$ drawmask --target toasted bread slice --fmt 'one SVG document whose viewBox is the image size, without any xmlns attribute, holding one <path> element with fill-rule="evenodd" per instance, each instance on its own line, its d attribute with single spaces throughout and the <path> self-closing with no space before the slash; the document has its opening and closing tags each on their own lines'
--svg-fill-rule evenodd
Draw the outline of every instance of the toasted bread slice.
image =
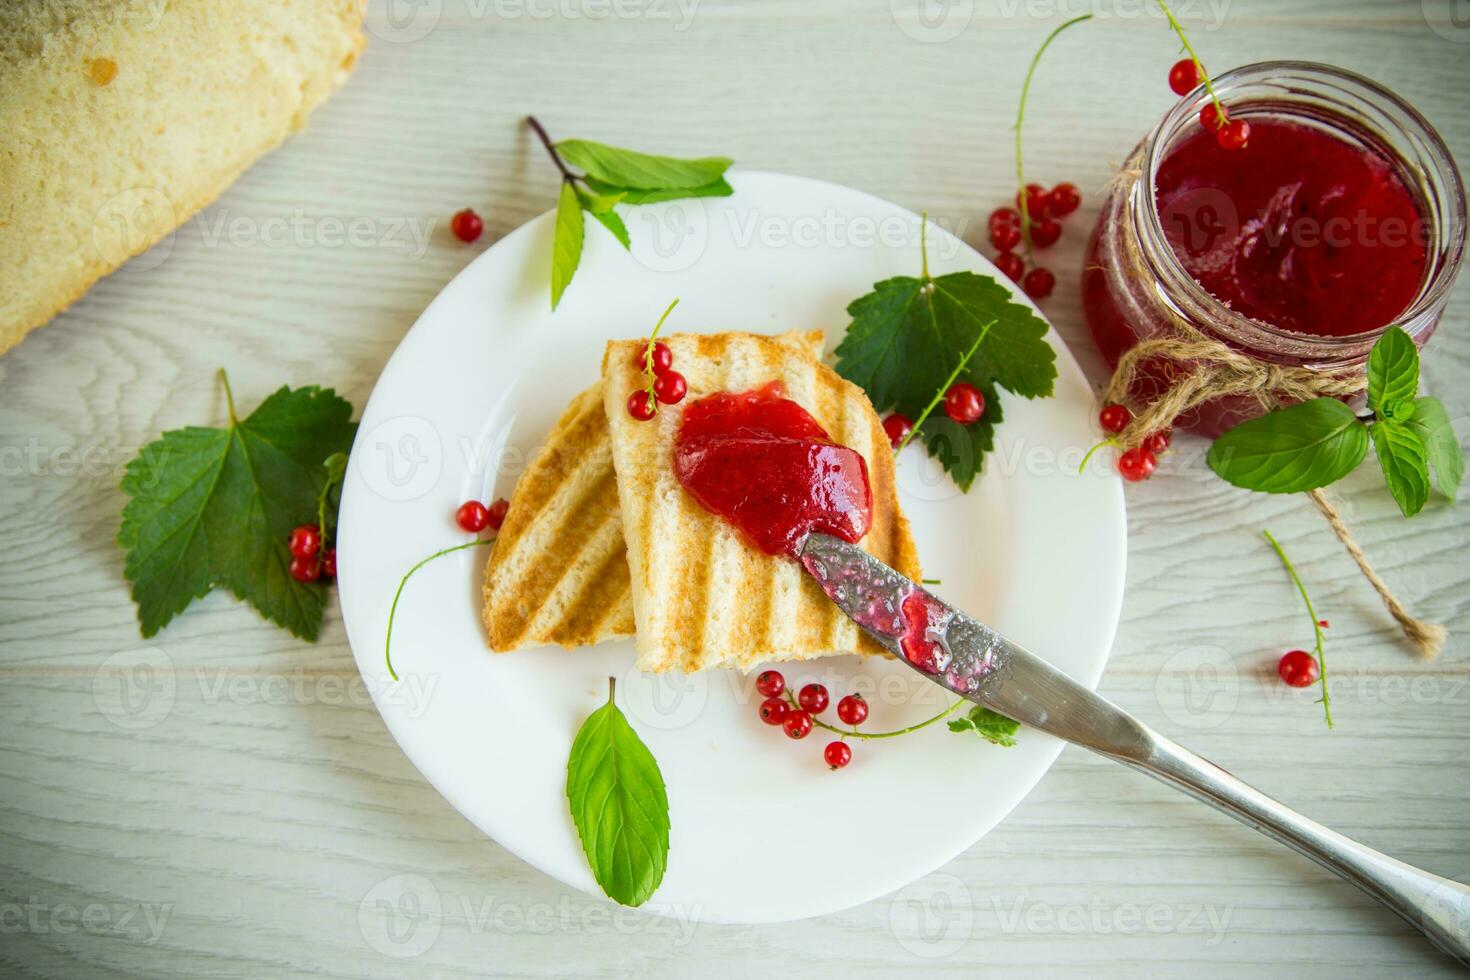
<svg viewBox="0 0 1470 980">
<path fill-rule="evenodd" d="M 603 363 L 603 395 L 612 434 L 612 452 L 628 550 L 639 668 L 650 672 L 732 666 L 745 670 L 763 662 L 807 660 L 836 653 L 881 653 L 883 649 L 858 630 L 791 559 L 767 555 L 751 545 L 727 522 L 703 509 L 678 483 L 672 467 L 674 438 L 686 405 L 717 391 L 744 391 L 780 379 L 788 396 L 808 410 L 835 440 L 866 458 L 873 497 L 873 522 L 860 546 L 912 578 L 920 578 L 918 557 L 907 520 L 899 509 L 891 445 L 865 393 L 811 356 L 764 336 L 741 333 L 708 335 L 676 335 L 665 339 L 690 388 L 685 402 L 662 407 L 656 419 L 639 423 L 624 410 L 627 398 L 643 381 L 632 360 L 639 341 L 610 342 Z"/>
<path fill-rule="evenodd" d="M 485 571 L 483 617 L 491 649 L 500 652 L 553 644 L 573 648 L 634 635 L 631 585 L 611 452 L 611 440 L 600 381 L 576 397 L 548 435 L 544 447 L 518 482 Z M 819 356 L 825 339 L 820 331 L 785 333 L 773 341 Z"/>
</svg>

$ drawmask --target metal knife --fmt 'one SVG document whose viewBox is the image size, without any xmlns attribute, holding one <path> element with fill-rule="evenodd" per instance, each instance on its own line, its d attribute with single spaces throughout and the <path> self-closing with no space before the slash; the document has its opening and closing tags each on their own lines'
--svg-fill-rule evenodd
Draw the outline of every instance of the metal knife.
<svg viewBox="0 0 1470 980">
<path fill-rule="evenodd" d="M 1310 820 L 1256 790 L 1223 769 L 1165 737 L 1000 634 L 963 613 L 857 547 L 825 534 L 813 533 L 804 540 L 798 559 L 834 602 L 865 631 L 907 665 L 956 694 L 1014 720 L 1086 748 L 1155 777 L 1207 803 L 1314 860 L 1387 906 L 1462 964 L 1470 967 L 1470 887 L 1395 860 Z M 908 629 L 908 653 L 901 638 Z"/>
</svg>

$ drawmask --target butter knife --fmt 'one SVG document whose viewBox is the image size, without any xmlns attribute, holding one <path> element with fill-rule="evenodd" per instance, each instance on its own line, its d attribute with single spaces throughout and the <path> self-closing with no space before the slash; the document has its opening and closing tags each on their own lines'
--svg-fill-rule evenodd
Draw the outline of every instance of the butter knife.
<svg viewBox="0 0 1470 980">
<path fill-rule="evenodd" d="M 1464 884 L 1423 871 L 1356 842 L 1297 813 L 1154 730 L 989 627 L 953 607 L 852 544 L 814 532 L 804 540 L 798 559 L 833 601 L 866 632 L 901 661 L 952 692 L 1007 717 L 1147 773 L 1207 803 L 1314 860 L 1390 908 L 1463 965 L 1470 966 L 1470 889 Z"/>
</svg>

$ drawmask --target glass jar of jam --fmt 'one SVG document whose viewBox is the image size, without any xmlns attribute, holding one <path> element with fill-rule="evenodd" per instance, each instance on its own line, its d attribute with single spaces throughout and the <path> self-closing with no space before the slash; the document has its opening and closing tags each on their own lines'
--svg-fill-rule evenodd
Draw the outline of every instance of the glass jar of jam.
<svg viewBox="0 0 1470 980">
<path fill-rule="evenodd" d="M 1200 110 L 1213 104 L 1202 88 L 1180 100 L 1136 150 L 1104 204 L 1087 251 L 1082 278 L 1084 312 L 1092 335 L 1109 364 L 1141 340 L 1177 335 L 1180 321 L 1254 359 L 1343 376 L 1361 372 L 1374 342 L 1391 324 L 1403 327 L 1421 347 L 1438 323 L 1465 249 L 1465 198 L 1462 180 L 1442 139 L 1420 114 L 1391 92 L 1364 77 L 1325 65 L 1274 61 L 1242 67 L 1216 78 L 1214 87 L 1230 118 L 1247 120 L 1252 130 L 1246 147 L 1226 150 L 1200 122 Z M 1264 411 L 1258 399 L 1231 395 L 1204 403 L 1175 424 L 1212 436 Z M 1130 394 L 1146 402 L 1168 385 L 1179 365 L 1145 363 Z"/>
</svg>

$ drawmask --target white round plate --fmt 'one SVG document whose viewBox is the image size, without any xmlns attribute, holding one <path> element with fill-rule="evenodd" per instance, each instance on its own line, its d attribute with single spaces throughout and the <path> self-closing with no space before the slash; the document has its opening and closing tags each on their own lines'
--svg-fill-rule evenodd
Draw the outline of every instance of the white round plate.
<svg viewBox="0 0 1470 980">
<path fill-rule="evenodd" d="M 853 743 L 853 763 L 835 774 L 823 765 L 824 732 L 795 743 L 757 719 L 751 678 L 727 670 L 676 676 L 638 674 L 630 642 L 493 655 L 479 621 L 484 547 L 451 554 L 424 567 L 403 591 L 393 631 L 394 684 L 384 665 L 384 633 L 394 592 L 407 568 L 435 550 L 468 540 L 451 519 L 459 502 L 509 497 L 516 478 L 570 398 L 597 379 L 606 340 L 644 336 L 672 297 L 681 299 L 666 331 L 822 329 L 832 350 L 850 321 L 844 308 L 883 279 L 920 273 L 919 217 L 859 191 L 792 176 L 738 171 L 732 197 L 627 208 L 631 253 L 589 218 L 582 264 L 554 315 L 548 303 L 553 216 L 542 215 L 495 244 L 451 282 L 421 316 L 387 365 L 363 414 L 343 494 L 338 547 L 342 611 L 357 664 L 390 731 L 414 764 L 459 811 L 511 852 L 570 886 L 600 895 L 575 833 L 564 794 L 567 755 L 578 726 L 605 701 L 609 675 L 618 677 L 618 702 L 657 760 L 668 787 L 672 827 L 667 874 L 647 909 L 708 921 L 767 922 L 831 913 L 891 892 L 941 866 L 974 843 L 1017 805 L 1059 754 L 1060 742 L 1026 729 L 1009 749 L 935 725 L 902 738 Z M 1054 398 L 1031 401 L 1007 394 L 995 449 L 970 494 L 960 494 L 916 445 L 905 450 L 898 469 L 902 499 L 934 590 L 1090 686 L 1100 677 L 1119 618 L 1126 547 L 1122 486 L 1103 464 L 1077 475 L 1081 455 L 1095 439 L 1093 394 L 1053 330 L 1059 373 Z M 894 730 L 931 716 L 950 702 L 945 693 L 898 663 L 842 656 L 786 668 L 789 684 L 821 678 L 836 697 L 860 689 L 873 705 L 865 730 Z M 933 274 L 970 270 L 1006 281 L 989 262 L 956 238 L 930 225 L 927 245 Z M 819 856 L 821 869 L 796 888 L 770 888 L 772 847 L 787 856 Z"/>
</svg>

